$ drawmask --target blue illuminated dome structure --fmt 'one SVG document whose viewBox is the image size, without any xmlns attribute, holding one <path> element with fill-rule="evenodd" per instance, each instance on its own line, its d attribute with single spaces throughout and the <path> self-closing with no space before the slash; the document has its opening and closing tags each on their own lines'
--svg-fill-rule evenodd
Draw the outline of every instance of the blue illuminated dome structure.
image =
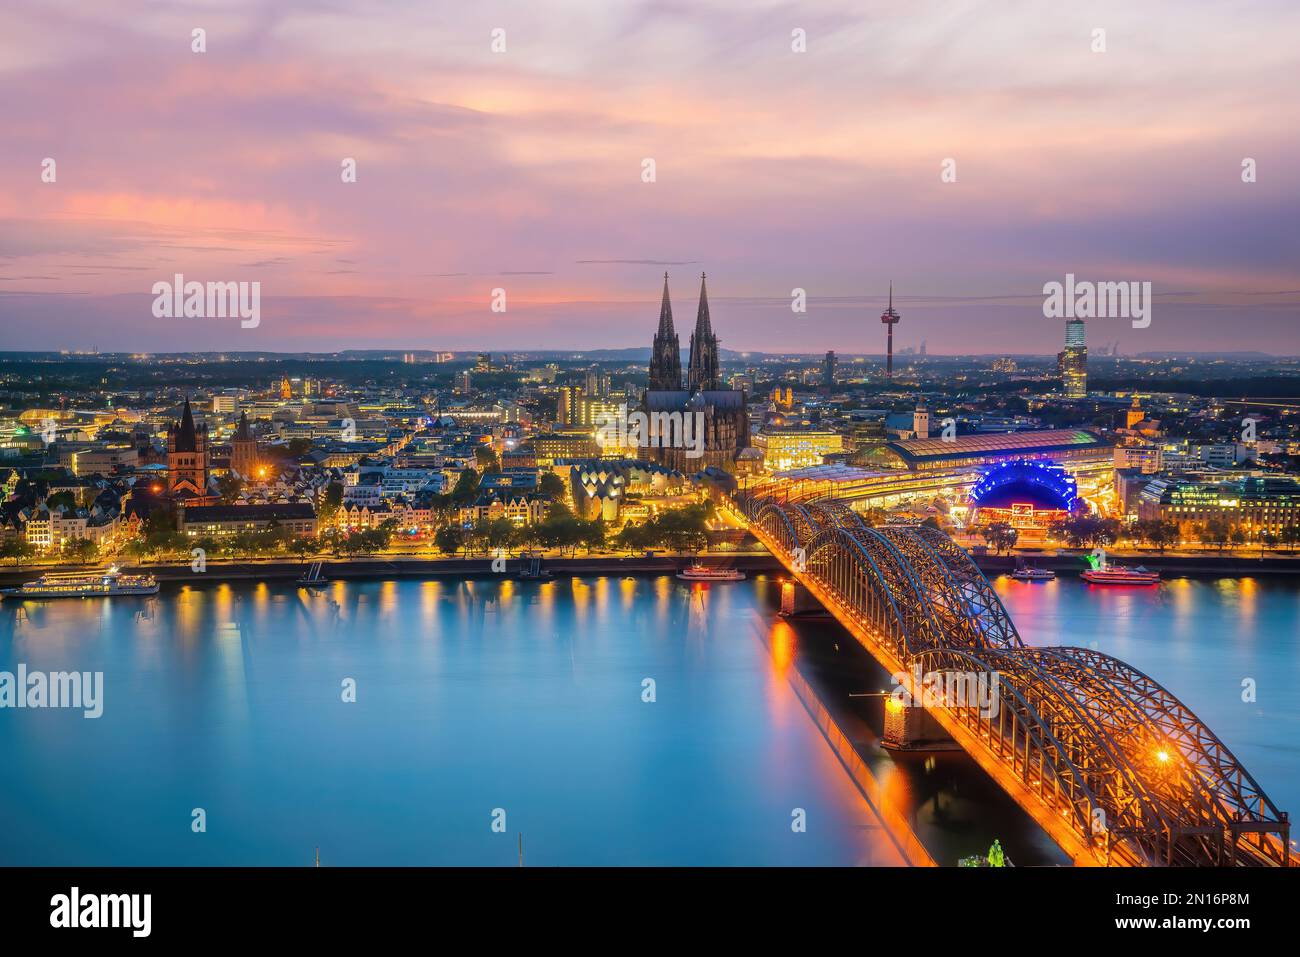
<svg viewBox="0 0 1300 957">
<path fill-rule="evenodd" d="M 1006 522 L 1018 528 L 1043 527 L 1066 516 L 1076 508 L 1079 502 L 1076 481 L 1061 465 L 1046 459 L 1026 459 L 1022 458 L 1001 463 L 988 470 L 972 488 L 968 496 L 976 514 L 972 518 L 983 524 Z"/>
</svg>

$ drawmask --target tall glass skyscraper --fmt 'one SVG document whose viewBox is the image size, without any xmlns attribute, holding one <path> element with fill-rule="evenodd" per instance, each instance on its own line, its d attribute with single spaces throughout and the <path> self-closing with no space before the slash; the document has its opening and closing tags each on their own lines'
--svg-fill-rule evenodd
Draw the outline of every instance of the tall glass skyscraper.
<svg viewBox="0 0 1300 957">
<path fill-rule="evenodd" d="M 1072 398 L 1081 398 L 1087 396 L 1087 349 L 1085 343 L 1085 324 L 1083 319 L 1067 319 L 1065 337 L 1065 348 L 1058 356 L 1058 368 L 1061 375 L 1065 394 Z"/>
</svg>

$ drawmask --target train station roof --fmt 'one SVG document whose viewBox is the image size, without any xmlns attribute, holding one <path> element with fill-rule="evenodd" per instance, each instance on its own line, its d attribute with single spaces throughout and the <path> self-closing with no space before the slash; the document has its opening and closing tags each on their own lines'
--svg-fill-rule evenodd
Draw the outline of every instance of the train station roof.
<svg viewBox="0 0 1300 957">
<path fill-rule="evenodd" d="M 837 463 L 778 472 L 773 475 L 774 480 L 797 481 L 819 481 L 834 482 L 851 481 L 896 474 L 896 472 L 873 470 Z"/>
<path fill-rule="evenodd" d="M 1108 452 L 1114 445 L 1091 431 L 1079 429 L 1055 429 L 1004 433 L 967 435 L 948 440 L 937 438 L 902 440 L 888 443 L 886 447 L 910 466 L 924 463 L 984 457 L 992 458 L 1037 455 L 1095 449 Z"/>
</svg>

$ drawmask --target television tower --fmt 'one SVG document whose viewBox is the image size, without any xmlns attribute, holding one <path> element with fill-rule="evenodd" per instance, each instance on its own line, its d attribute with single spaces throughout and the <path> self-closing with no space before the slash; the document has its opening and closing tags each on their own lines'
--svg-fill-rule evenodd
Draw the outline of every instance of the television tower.
<svg viewBox="0 0 1300 957">
<path fill-rule="evenodd" d="M 892 279 L 890 283 L 889 304 L 887 309 L 881 316 L 881 322 L 887 326 L 887 353 L 886 378 L 892 381 L 893 335 L 894 325 L 898 323 L 901 317 L 895 310 L 892 304 Z"/>
</svg>

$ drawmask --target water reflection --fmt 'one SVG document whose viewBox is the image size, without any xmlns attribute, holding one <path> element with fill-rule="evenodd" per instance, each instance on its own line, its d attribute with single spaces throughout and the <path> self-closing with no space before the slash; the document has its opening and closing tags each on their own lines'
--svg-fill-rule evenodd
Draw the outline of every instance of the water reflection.
<svg viewBox="0 0 1300 957">
<path fill-rule="evenodd" d="M 776 579 L 703 587 L 663 577 L 636 580 L 611 576 L 528 583 L 501 581 L 335 582 L 317 591 L 268 584 L 171 587 L 155 598 L 0 604 L 0 668 L 103 670 L 105 717 L 93 722 L 65 712 L 0 712 L 0 747 L 9 771 L 0 794 L 0 864 L 280 864 L 300 862 L 319 844 L 338 864 L 511 864 L 514 858 L 483 824 L 484 809 L 506 805 L 529 835 L 530 859 L 540 864 L 853 864 L 890 858 L 873 818 L 789 685 L 796 672 L 808 682 L 937 858 L 948 863 L 999 838 L 1017 863 L 1060 863 L 1064 858 L 963 753 L 889 754 L 878 747 L 884 706 L 871 694 L 889 686 L 888 676 L 831 620 L 782 621 Z M 1117 655 L 1168 686 L 1219 734 L 1284 810 L 1300 808 L 1296 744 L 1300 718 L 1300 588 L 1283 580 L 1257 576 L 1238 580 L 1173 579 L 1152 590 L 1097 589 L 1066 579 L 1040 586 L 999 579 L 994 584 L 1029 644 L 1078 643 Z M 198 805 L 217 815 L 226 838 L 194 844 L 184 815 Z M 796 837 L 789 820 L 796 806 L 808 811 L 810 829 Z M 344 677 L 357 681 L 356 704 L 339 700 Z M 653 704 L 642 700 L 647 677 L 657 689 Z"/>
<path fill-rule="evenodd" d="M 1071 643 L 1089 646 L 1122 659 L 1160 682 L 1203 719 L 1252 773 L 1277 805 L 1294 813 L 1300 804 L 1300 751 L 1295 744 L 1300 727 L 1300 588 L 1290 576 L 1258 576 L 1239 578 L 1172 578 L 1154 588 L 1128 589 L 1087 588 L 1067 579 L 1057 582 L 1061 587 L 1050 597 L 1022 584 L 999 580 L 994 584 L 1025 640 L 1031 644 L 1059 643 L 1059 621 L 1080 623 Z M 1243 700 L 1243 682 L 1251 678 L 1259 690 L 1258 701 Z"/>
<path fill-rule="evenodd" d="M 314 591 L 274 583 L 167 587 L 151 607 L 129 599 L 0 605 L 0 668 L 103 670 L 106 684 L 104 717 L 97 722 L 55 711 L 0 714 L 0 746 L 9 772 L 0 794 L 0 864 L 296 864 L 315 848 L 339 864 L 514 864 L 514 853 L 485 826 L 491 807 L 509 807 L 512 828 L 528 833 L 531 861 L 540 864 L 852 864 L 895 860 L 871 813 L 781 677 L 799 655 L 793 631 L 781 632 L 771 651 L 741 624 L 768 611 L 758 599 L 757 582 L 695 590 L 666 577 L 633 581 L 604 577 L 535 583 L 480 581 L 335 583 Z M 197 805 L 208 809 L 212 840 L 194 842 L 186 815 Z M 807 811 L 808 831 L 791 831 L 791 809 Z M 343 680 L 356 680 L 356 703 L 342 701 Z M 658 688 L 653 703 L 642 700 L 646 677 Z"/>
</svg>

